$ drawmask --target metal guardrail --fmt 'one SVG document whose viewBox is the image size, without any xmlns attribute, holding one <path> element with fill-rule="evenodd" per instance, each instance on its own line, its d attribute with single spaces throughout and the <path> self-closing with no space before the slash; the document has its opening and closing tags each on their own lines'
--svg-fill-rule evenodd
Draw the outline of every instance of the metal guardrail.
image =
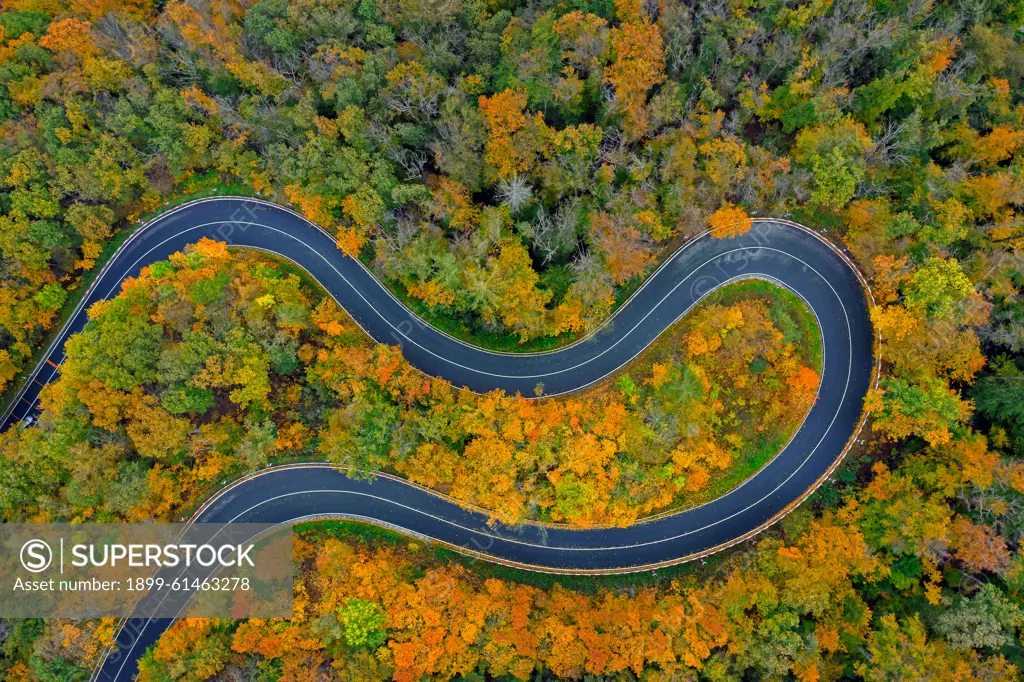
<svg viewBox="0 0 1024 682">
<path fill-rule="evenodd" d="M 371 519 L 349 515 L 318 515 L 314 518 L 348 518 L 390 528 L 404 534 L 441 545 L 463 555 L 523 570 L 556 574 L 583 575 L 612 575 L 652 570 L 700 559 L 737 545 L 757 535 L 789 514 L 831 477 L 863 430 L 869 415 L 865 410 L 855 432 L 830 468 L 803 494 L 763 524 L 743 535 L 700 552 L 653 564 L 610 570 L 561 570 L 506 560 Z M 119 255 L 152 224 L 199 203 L 228 200 L 242 200 L 286 210 L 332 239 L 332 235 L 291 208 L 253 197 L 225 196 L 197 199 L 181 204 L 153 218 L 132 232 L 104 264 L 47 350 L 42 361 L 37 365 L 2 416 L 5 422 L 45 362 L 59 345 L 96 286 Z M 858 277 L 871 307 L 876 304 L 866 277 L 847 253 L 820 234 L 798 223 L 785 219 L 754 218 L 753 223 L 776 223 L 788 225 L 812 235 L 838 255 Z M 694 242 L 713 231 L 707 229 L 679 246 L 616 310 L 602 326 L 571 344 L 557 349 L 522 355 L 536 355 L 563 351 L 567 348 L 584 341 L 609 323 L 644 287 L 655 275 L 674 261 L 675 257 Z M 299 463 L 270 468 L 241 477 L 219 491 L 199 507 L 188 521 L 193 523 L 225 493 L 251 479 L 284 468 L 327 466 L 321 463 Z M 401 481 L 465 507 L 487 514 L 487 510 L 462 503 L 447 496 L 404 479 L 381 472 L 374 474 Z M 876 329 L 874 350 L 876 359 L 873 386 L 877 389 L 881 368 L 880 350 L 882 339 Z M 89 681 L 96 681 L 113 646 L 104 649 Z M 430 327 L 436 332 L 465 346 L 469 344 L 421 320 L 422 324 Z M 639 519 L 638 524 L 681 511 L 674 509 Z M 381 288 L 402 306 L 407 307 L 382 284 Z M 118 623 L 116 639 L 127 621 L 127 616 Z M 288 522 L 295 524 L 315 517 L 301 517 Z M 352 259 L 369 274 L 374 275 L 357 259 Z M 502 355 L 521 355 L 499 351 L 490 351 Z M 715 291 L 720 285 L 708 291 Z"/>
</svg>

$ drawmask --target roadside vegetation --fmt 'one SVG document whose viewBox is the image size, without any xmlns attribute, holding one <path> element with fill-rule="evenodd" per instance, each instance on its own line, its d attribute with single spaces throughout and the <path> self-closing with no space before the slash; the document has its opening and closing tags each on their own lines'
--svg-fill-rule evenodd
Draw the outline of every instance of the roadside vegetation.
<svg viewBox="0 0 1024 682">
<path fill-rule="evenodd" d="M 764 283 L 734 284 L 690 313 L 612 381 L 576 396 L 531 400 L 497 391 L 477 396 L 409 367 L 397 348 L 377 345 L 330 299 L 305 282 L 293 266 L 207 239 L 125 283 L 117 298 L 93 305 L 86 328 L 68 341 L 61 376 L 41 393 L 42 416 L 36 428 L 12 429 L 0 437 L 0 454 L 9 465 L 0 475 L 0 509 L 7 520 L 170 520 L 191 507 L 219 482 L 282 460 L 327 459 L 360 477 L 387 470 L 489 511 L 508 524 L 530 519 L 581 524 L 626 524 L 651 513 L 705 501 L 740 483 L 773 456 L 801 421 L 815 398 L 820 372 L 820 335 L 809 312 L 795 296 Z"/>
</svg>

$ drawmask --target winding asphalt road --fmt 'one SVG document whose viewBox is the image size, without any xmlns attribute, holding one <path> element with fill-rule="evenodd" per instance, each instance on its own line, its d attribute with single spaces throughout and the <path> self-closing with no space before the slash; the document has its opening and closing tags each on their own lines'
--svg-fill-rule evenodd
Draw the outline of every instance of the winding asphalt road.
<svg viewBox="0 0 1024 682">
<path fill-rule="evenodd" d="M 339 252 L 332 236 L 289 210 L 247 198 L 221 198 L 194 202 L 166 213 L 133 234 L 105 268 L 3 419 L 4 429 L 34 413 L 39 390 L 58 374 L 66 338 L 84 327 L 88 305 L 116 295 L 123 279 L 205 237 L 272 252 L 294 261 L 318 281 L 377 342 L 401 346 L 405 358 L 422 371 L 479 392 L 498 388 L 532 397 L 539 383 L 547 396 L 576 391 L 604 379 L 630 361 L 697 302 L 723 284 L 745 278 L 762 278 L 781 284 L 802 297 L 818 319 L 823 341 L 823 373 L 817 401 L 791 441 L 772 461 L 740 487 L 705 505 L 624 528 L 574 529 L 527 524 L 517 527 L 489 525 L 487 516 L 398 479 L 354 480 L 324 465 L 271 469 L 224 490 L 196 516 L 196 522 L 285 523 L 311 517 L 345 517 L 366 520 L 449 545 L 465 553 L 508 564 L 546 572 L 626 572 L 655 568 L 706 555 L 747 538 L 776 520 L 814 488 L 839 460 L 861 421 L 862 401 L 874 377 L 873 337 L 864 285 L 850 262 L 811 231 L 783 221 L 759 220 L 747 234 L 723 240 L 704 235 L 676 251 L 599 332 L 571 346 L 541 354 L 503 354 L 469 346 L 434 329 L 413 314 L 356 261 Z M 118 637 L 119 647 L 97 671 L 96 680 L 119 680 L 135 676 L 138 658 L 169 624 L 167 620 L 129 621 Z"/>
</svg>

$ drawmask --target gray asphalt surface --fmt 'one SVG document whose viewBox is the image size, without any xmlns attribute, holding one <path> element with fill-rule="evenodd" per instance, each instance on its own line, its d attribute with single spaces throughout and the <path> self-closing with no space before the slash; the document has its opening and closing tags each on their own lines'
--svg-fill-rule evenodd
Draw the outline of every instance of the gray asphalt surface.
<svg viewBox="0 0 1024 682">
<path fill-rule="evenodd" d="M 803 298 L 817 317 L 823 336 L 824 366 L 818 399 L 792 441 L 776 458 L 740 487 L 706 505 L 625 528 L 568 529 L 526 525 L 515 527 L 487 524 L 487 517 L 401 481 L 382 478 L 371 481 L 352 479 L 327 467 L 271 470 L 223 493 L 199 517 L 198 522 L 287 522 L 311 516 L 337 516 L 370 520 L 502 561 L 549 571 L 638 570 L 687 558 L 714 549 L 755 531 L 807 492 L 841 456 L 859 421 L 863 399 L 873 377 L 872 333 L 864 291 L 852 267 L 813 234 L 782 223 L 760 220 L 748 234 L 723 240 L 704 236 L 677 252 L 599 332 L 579 343 L 547 354 L 500 354 L 465 345 L 424 324 L 355 261 L 336 250 L 333 238 L 288 210 L 245 199 L 226 198 L 198 202 L 164 215 L 136 233 L 112 260 L 3 420 L 4 429 L 34 412 L 39 390 L 59 373 L 65 338 L 82 329 L 90 303 L 116 295 L 124 278 L 204 237 L 269 251 L 291 259 L 317 279 L 377 342 L 400 346 L 406 358 L 420 370 L 479 392 L 500 388 L 532 398 L 539 382 L 548 396 L 575 391 L 601 380 L 626 364 L 693 305 L 721 285 L 741 278 L 758 277 L 781 283 Z M 96 675 L 101 680 L 131 679 L 137 671 L 137 659 L 171 622 L 164 620 L 129 622 L 119 635 L 120 650 L 108 657 Z"/>
</svg>

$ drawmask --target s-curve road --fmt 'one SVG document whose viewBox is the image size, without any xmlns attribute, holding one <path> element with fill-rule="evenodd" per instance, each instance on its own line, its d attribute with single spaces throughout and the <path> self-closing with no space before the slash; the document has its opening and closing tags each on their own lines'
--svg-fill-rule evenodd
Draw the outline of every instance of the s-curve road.
<svg viewBox="0 0 1024 682">
<path fill-rule="evenodd" d="M 602 380 L 629 362 L 698 301 L 726 282 L 757 277 L 779 283 L 801 296 L 815 314 L 823 336 L 823 372 L 817 400 L 791 442 L 772 461 L 740 487 L 708 504 L 625 528 L 572 529 L 561 527 L 488 525 L 486 515 L 462 508 L 452 501 L 396 479 L 356 480 L 323 465 L 270 469 L 224 490 L 195 517 L 196 522 L 286 523 L 309 517 L 337 516 L 367 520 L 440 542 L 485 559 L 547 572 L 627 572 L 678 563 L 731 545 L 763 529 L 806 495 L 837 462 L 861 421 L 862 401 L 874 378 L 873 335 L 865 290 L 856 271 L 844 257 L 810 231 L 782 221 L 759 220 L 747 234 L 731 238 L 699 237 L 677 251 L 598 332 L 571 346 L 541 354 L 502 354 L 466 345 L 425 324 L 387 291 L 365 268 L 336 249 L 334 237 L 287 209 L 246 198 L 216 198 L 190 203 L 162 215 L 134 233 L 109 262 L 2 420 L 5 429 L 35 413 L 39 390 L 58 374 L 66 338 L 84 327 L 88 305 L 116 295 L 125 278 L 205 237 L 269 251 L 294 261 L 318 281 L 375 340 L 398 346 L 416 368 L 478 392 L 499 388 L 532 397 L 539 383 L 546 397 L 576 391 Z M 120 649 L 106 658 L 95 677 L 107 681 L 133 678 L 139 657 L 170 623 L 156 620 L 127 624 L 118 637 Z"/>
</svg>

